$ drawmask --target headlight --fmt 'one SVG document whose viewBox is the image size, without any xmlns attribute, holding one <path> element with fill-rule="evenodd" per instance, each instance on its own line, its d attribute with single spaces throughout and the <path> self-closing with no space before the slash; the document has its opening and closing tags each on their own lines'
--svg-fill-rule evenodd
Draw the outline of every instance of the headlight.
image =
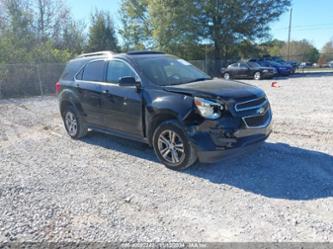
<svg viewBox="0 0 333 249">
<path fill-rule="evenodd" d="M 264 72 L 262 73 L 267 73 L 269 71 L 266 69 L 262 71 Z"/>
<path fill-rule="evenodd" d="M 202 117 L 209 119 L 217 119 L 221 117 L 221 111 L 223 111 L 224 107 L 220 104 L 213 101 L 197 97 L 195 97 L 194 100 L 195 105 L 198 109 Z"/>
</svg>

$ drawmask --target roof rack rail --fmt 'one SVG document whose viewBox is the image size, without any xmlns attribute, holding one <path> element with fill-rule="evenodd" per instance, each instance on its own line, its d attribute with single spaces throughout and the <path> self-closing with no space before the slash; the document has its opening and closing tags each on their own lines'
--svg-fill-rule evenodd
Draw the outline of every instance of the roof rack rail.
<svg viewBox="0 0 333 249">
<path fill-rule="evenodd" d="M 99 51 L 97 52 L 89 53 L 85 53 L 78 56 L 76 57 L 78 58 L 89 57 L 96 56 L 111 55 L 115 53 L 111 51 Z"/>
<path fill-rule="evenodd" d="M 144 50 L 142 51 L 130 51 L 126 53 L 129 55 L 133 55 L 148 54 L 165 54 L 164 52 L 156 51 Z"/>
</svg>

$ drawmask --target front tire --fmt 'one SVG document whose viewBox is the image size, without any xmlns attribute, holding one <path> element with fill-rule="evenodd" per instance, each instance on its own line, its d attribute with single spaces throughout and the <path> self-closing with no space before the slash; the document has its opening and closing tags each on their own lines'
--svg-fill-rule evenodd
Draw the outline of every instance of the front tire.
<svg viewBox="0 0 333 249">
<path fill-rule="evenodd" d="M 84 121 L 80 114 L 77 111 L 74 107 L 70 106 L 68 106 L 63 113 L 63 119 L 66 130 L 69 136 L 74 139 L 78 139 L 85 136 L 87 134 L 88 130 Z"/>
<path fill-rule="evenodd" d="M 161 162 L 168 168 L 175 170 L 182 170 L 191 166 L 197 161 L 197 156 L 193 147 L 178 122 L 172 120 L 161 123 L 156 129 L 153 136 L 153 145 L 155 153 Z"/>
</svg>

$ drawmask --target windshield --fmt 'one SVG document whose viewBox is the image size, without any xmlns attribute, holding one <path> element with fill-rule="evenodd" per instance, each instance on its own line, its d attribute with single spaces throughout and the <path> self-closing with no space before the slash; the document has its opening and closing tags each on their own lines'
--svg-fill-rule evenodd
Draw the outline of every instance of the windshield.
<svg viewBox="0 0 333 249">
<path fill-rule="evenodd" d="M 172 56 L 167 56 L 163 55 L 163 56 L 140 57 L 136 58 L 135 60 L 138 65 L 143 73 L 155 84 L 163 86 L 175 85 L 193 82 L 203 80 L 207 80 L 212 78 L 188 62 L 182 59 Z"/>
</svg>

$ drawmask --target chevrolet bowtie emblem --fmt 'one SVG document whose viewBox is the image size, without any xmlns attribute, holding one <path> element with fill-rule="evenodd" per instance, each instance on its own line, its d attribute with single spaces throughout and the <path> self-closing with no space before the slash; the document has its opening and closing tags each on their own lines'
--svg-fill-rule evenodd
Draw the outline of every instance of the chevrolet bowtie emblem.
<svg viewBox="0 0 333 249">
<path fill-rule="evenodd" d="M 257 110 L 257 113 L 261 115 L 262 114 L 265 112 L 265 108 L 263 107 L 261 107 L 261 108 Z"/>
</svg>

